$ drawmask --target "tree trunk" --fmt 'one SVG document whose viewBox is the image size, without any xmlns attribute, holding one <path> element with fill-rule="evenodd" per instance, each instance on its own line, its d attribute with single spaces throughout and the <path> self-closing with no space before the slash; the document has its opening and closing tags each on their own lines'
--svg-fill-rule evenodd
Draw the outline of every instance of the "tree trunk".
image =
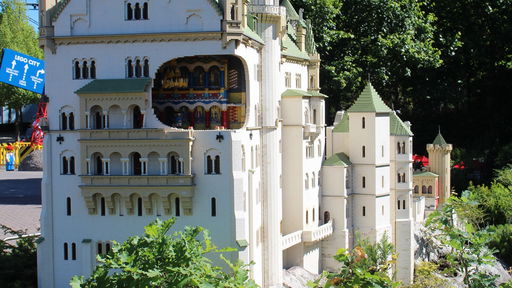
<svg viewBox="0 0 512 288">
<path fill-rule="evenodd" d="M 22 120 L 21 112 L 21 108 L 15 108 L 16 117 L 15 122 L 15 130 L 16 140 L 19 141 L 20 141 L 21 128 Z"/>
</svg>

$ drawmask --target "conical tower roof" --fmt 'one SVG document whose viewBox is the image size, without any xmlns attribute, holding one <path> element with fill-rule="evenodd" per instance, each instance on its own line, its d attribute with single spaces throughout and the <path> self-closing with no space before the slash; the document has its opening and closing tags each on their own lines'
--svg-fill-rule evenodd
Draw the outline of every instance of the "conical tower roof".
<svg viewBox="0 0 512 288">
<path fill-rule="evenodd" d="M 449 144 L 445 141 L 445 140 L 441 134 L 440 130 L 437 135 L 433 142 L 434 145 L 439 145 L 441 146 Z"/>
<path fill-rule="evenodd" d="M 356 101 L 347 111 L 350 112 L 372 112 L 379 113 L 392 112 L 392 110 L 387 106 L 373 87 L 369 81 L 366 86 Z"/>
</svg>

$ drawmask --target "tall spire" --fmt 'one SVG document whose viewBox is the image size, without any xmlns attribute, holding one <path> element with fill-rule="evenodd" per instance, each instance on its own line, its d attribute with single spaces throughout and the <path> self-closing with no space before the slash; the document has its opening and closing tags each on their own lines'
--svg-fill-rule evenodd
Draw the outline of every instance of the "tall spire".
<svg viewBox="0 0 512 288">
<path fill-rule="evenodd" d="M 441 134 L 440 125 L 439 128 L 438 133 L 437 135 L 433 142 L 434 145 L 439 145 L 441 146 L 449 144 L 445 141 L 445 140 L 443 136 Z"/>
</svg>

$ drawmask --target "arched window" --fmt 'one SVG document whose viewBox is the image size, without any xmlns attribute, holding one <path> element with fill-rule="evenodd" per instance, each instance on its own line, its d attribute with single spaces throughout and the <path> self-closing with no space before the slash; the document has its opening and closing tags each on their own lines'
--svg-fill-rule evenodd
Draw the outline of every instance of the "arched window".
<svg viewBox="0 0 512 288">
<path fill-rule="evenodd" d="M 401 154 L 401 146 L 399 142 L 397 144 L 397 154 Z"/>
<path fill-rule="evenodd" d="M 64 243 L 64 260 L 68 260 L 69 259 L 68 254 L 68 249 L 69 251 L 68 247 L 68 243 Z"/>
<path fill-rule="evenodd" d="M 216 66 L 214 66 L 209 69 L 209 78 L 208 76 L 209 82 L 209 86 L 213 87 L 217 87 L 221 86 L 221 74 L 220 69 Z"/>
<path fill-rule="evenodd" d="M 307 225 L 309 222 L 309 212 L 307 209 L 306 212 L 305 216 L 306 218 L 305 217 L 306 223 Z"/>
<path fill-rule="evenodd" d="M 107 242 L 105 246 L 106 246 L 105 253 L 108 254 L 109 254 L 111 250 L 111 246 L 110 242 Z"/>
<path fill-rule="evenodd" d="M 204 82 L 205 78 L 204 76 L 205 74 L 204 69 L 200 66 L 194 68 L 192 78 L 192 85 L 195 87 L 204 87 Z"/>
<path fill-rule="evenodd" d="M 432 194 L 433 193 L 433 189 L 432 186 L 428 186 L 428 194 Z"/>
<path fill-rule="evenodd" d="M 406 209 L 406 201 L 404 200 L 402 200 L 402 204 L 404 205 L 402 205 L 404 210 Z"/>
<path fill-rule="evenodd" d="M 126 17 L 127 20 L 132 20 L 133 18 L 133 11 L 131 3 L 127 3 L 127 17 L 126 15 L 127 19 Z"/>
<path fill-rule="evenodd" d="M 404 154 L 406 153 L 405 148 L 406 150 L 405 146 L 405 142 L 402 142 L 401 153 Z"/>
<path fill-rule="evenodd" d="M 211 198 L 211 215 L 212 217 L 216 217 L 217 215 L 217 209 L 216 198 L 212 197 L 214 198 Z"/>
<path fill-rule="evenodd" d="M 401 182 L 404 183 L 406 182 L 405 173 L 402 173 Z"/>
<path fill-rule="evenodd" d="M 316 184 L 316 177 L 314 172 L 312 172 L 312 176 L 311 187 L 314 188 Z"/>
<path fill-rule="evenodd" d="M 133 61 L 130 59 L 128 59 L 127 62 L 127 76 L 128 78 L 132 78 L 133 76 Z"/>
<path fill-rule="evenodd" d="M 174 203 L 175 201 L 174 205 L 175 205 L 174 209 L 175 207 L 175 216 L 180 216 L 181 212 L 180 214 L 180 199 L 178 196 L 176 199 L 175 197 Z"/>
<path fill-rule="evenodd" d="M 71 199 L 72 198 L 68 197 L 66 199 L 66 214 L 67 216 L 71 216 L 72 211 L 71 210 Z"/>
<path fill-rule="evenodd" d="M 71 156 L 69 160 L 69 174 L 70 174 L 74 175 L 75 173 L 75 160 L 74 156 Z"/>
<path fill-rule="evenodd" d="M 383 205 L 381 207 L 381 214 L 384 215 L 385 211 L 385 209 Z"/>
<path fill-rule="evenodd" d="M 427 192 L 427 188 L 424 184 L 422 187 L 422 194 L 426 194 Z"/>
<path fill-rule="evenodd" d="M 139 3 L 136 3 L 135 6 L 134 17 L 136 20 L 140 20 L 141 18 L 141 8 Z"/>
<path fill-rule="evenodd" d="M 213 163 L 212 159 L 210 155 L 208 155 L 207 158 L 207 169 L 206 174 L 213 174 Z"/>
<path fill-rule="evenodd" d="M 140 59 L 136 59 L 135 68 L 135 77 L 140 78 L 142 74 L 142 67 Z"/>
<path fill-rule="evenodd" d="M 173 153 L 172 153 L 170 157 L 170 174 L 177 175 L 175 174 L 179 174 L 180 166 L 179 157 L 177 154 Z"/>
<path fill-rule="evenodd" d="M 324 223 L 328 223 L 330 220 L 330 213 L 327 211 L 325 211 L 324 214 Z"/>
<path fill-rule="evenodd" d="M 92 79 L 96 79 L 96 70 L 95 61 L 91 61 L 90 72 L 90 78 Z"/>
<path fill-rule="evenodd" d="M 74 114 L 75 113 L 71 112 L 70 111 L 68 119 L 69 123 L 68 128 L 69 126 L 69 130 L 74 130 Z"/>
<path fill-rule="evenodd" d="M 363 175 L 362 180 L 362 188 L 365 188 L 366 186 L 366 179 Z"/>
<path fill-rule="evenodd" d="M 220 174 L 220 156 L 218 155 L 215 156 L 214 165 L 214 170 L 215 174 Z"/>
<path fill-rule="evenodd" d="M 68 174 L 69 170 L 68 169 L 68 161 L 67 157 L 62 157 L 62 174 Z"/>
<path fill-rule="evenodd" d="M 98 242 L 97 245 L 97 255 L 99 255 L 103 254 L 103 247 L 102 242 Z"/>
<path fill-rule="evenodd" d="M 147 20 L 148 18 L 148 3 L 146 2 L 144 2 L 143 7 L 143 12 L 142 10 L 143 14 L 142 12 L 143 19 Z"/>
<path fill-rule="evenodd" d="M 139 153 L 135 152 L 136 153 L 133 153 L 131 157 L 132 167 L 132 171 L 133 175 L 142 175 L 142 166 L 141 159 L 140 161 L 141 156 Z"/>
<path fill-rule="evenodd" d="M 399 199 L 397 202 L 397 209 L 400 210 L 401 208 L 401 202 Z"/>
<path fill-rule="evenodd" d="M 144 59 L 143 74 L 144 77 L 149 77 L 149 61 L 148 59 Z"/>
<path fill-rule="evenodd" d="M 365 129 L 366 124 L 365 126 L 366 123 L 365 122 L 365 117 L 362 117 L 362 129 Z"/>
<path fill-rule="evenodd" d="M 93 157 L 95 163 L 94 168 L 95 168 L 94 175 L 102 175 L 103 173 L 103 160 L 101 155 L 97 154 L 97 155 Z"/>
<path fill-rule="evenodd" d="M 76 244 L 73 242 L 71 246 L 72 246 L 72 260 L 76 260 L 77 256 L 76 255 Z"/>
<path fill-rule="evenodd" d="M 366 208 L 364 205 L 362 208 L 362 216 L 366 216 Z"/>
<path fill-rule="evenodd" d="M 137 199 L 137 216 L 142 216 L 143 214 L 143 204 L 142 199 L 143 198 L 139 197 Z"/>
<path fill-rule="evenodd" d="M 397 173 L 397 182 L 400 183 L 401 182 L 401 178 L 400 173 Z"/>
<path fill-rule="evenodd" d="M 415 185 L 414 189 L 414 193 L 417 194 L 419 193 L 419 186 L 417 185 Z"/>
<path fill-rule="evenodd" d="M 105 216 L 106 214 L 106 204 L 105 199 L 106 198 L 102 197 L 100 199 L 100 214 L 101 216 Z"/>
<path fill-rule="evenodd" d="M 143 118 L 144 116 L 141 111 L 138 105 L 133 108 L 133 116 L 132 114 L 133 120 L 133 127 L 134 129 L 138 129 L 142 128 L 143 124 Z"/>
<path fill-rule="evenodd" d="M 365 146 L 362 146 L 362 157 L 365 158 L 366 152 L 365 154 L 366 150 L 365 152 Z"/>
<path fill-rule="evenodd" d="M 309 189 L 309 176 L 306 172 L 305 179 L 305 188 L 308 189 Z"/>
<path fill-rule="evenodd" d="M 315 208 L 313 208 L 312 213 L 312 221 L 315 222 Z"/>
<path fill-rule="evenodd" d="M 82 78 L 84 79 L 88 79 L 89 77 L 89 70 L 87 61 L 83 61 L 82 68 Z"/>
<path fill-rule="evenodd" d="M 81 77 L 81 70 L 80 63 L 78 60 L 74 62 L 74 79 L 80 79 Z"/>
<path fill-rule="evenodd" d="M 68 119 L 65 112 L 62 112 L 61 115 L 61 130 L 67 130 Z"/>
</svg>

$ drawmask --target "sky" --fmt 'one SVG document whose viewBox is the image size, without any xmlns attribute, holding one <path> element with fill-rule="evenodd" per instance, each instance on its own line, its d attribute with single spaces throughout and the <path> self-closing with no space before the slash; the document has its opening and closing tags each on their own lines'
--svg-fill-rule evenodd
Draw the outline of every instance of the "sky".
<svg viewBox="0 0 512 288">
<path fill-rule="evenodd" d="M 38 21 L 39 23 L 38 16 L 38 10 L 34 10 L 33 6 L 27 5 L 27 15 L 29 18 L 29 22 L 36 32 L 38 32 Z M 39 0 L 21 0 L 27 3 L 39 3 Z M 3 1 L 1 0 L 0 0 L 1 3 Z"/>
</svg>

